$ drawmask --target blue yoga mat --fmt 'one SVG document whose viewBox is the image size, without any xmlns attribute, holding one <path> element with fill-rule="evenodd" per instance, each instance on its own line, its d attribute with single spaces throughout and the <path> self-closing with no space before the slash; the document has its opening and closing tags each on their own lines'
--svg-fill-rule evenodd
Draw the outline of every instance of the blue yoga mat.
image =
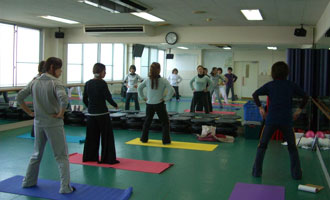
<svg viewBox="0 0 330 200">
<path fill-rule="evenodd" d="M 36 187 L 24 188 L 21 187 L 23 176 L 15 176 L 0 182 L 0 192 L 4 192 L 28 196 L 59 200 L 90 200 L 94 199 L 101 200 L 128 200 L 132 194 L 133 188 L 131 187 L 124 189 L 111 188 L 96 186 L 84 185 L 86 184 L 70 183 L 77 189 L 73 193 L 67 194 L 62 194 L 58 193 L 60 186 L 59 181 L 50 180 L 38 179 L 38 183 Z"/>
<path fill-rule="evenodd" d="M 66 135 L 66 141 L 69 143 L 84 143 L 85 141 L 85 137 L 77 136 L 72 136 Z M 17 136 L 19 138 L 29 139 L 33 139 L 35 138 L 30 136 L 32 135 L 29 133 L 25 133 L 25 134 Z"/>
</svg>

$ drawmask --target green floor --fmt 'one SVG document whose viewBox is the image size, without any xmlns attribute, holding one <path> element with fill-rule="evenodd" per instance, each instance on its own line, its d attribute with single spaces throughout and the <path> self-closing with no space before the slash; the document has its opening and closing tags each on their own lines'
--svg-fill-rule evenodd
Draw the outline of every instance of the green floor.
<svg viewBox="0 0 330 200">
<path fill-rule="evenodd" d="M 71 181 L 77 183 L 119 188 L 133 187 L 133 194 L 130 200 L 191 200 L 228 199 L 234 187 L 237 182 L 284 186 L 286 200 L 315 199 L 330 200 L 330 192 L 324 178 L 316 153 L 308 150 L 299 149 L 300 156 L 303 172 L 303 179 L 299 181 L 291 179 L 289 167 L 289 157 L 286 147 L 281 145 L 278 141 L 271 141 L 264 162 L 264 170 L 262 178 L 255 178 L 250 175 L 258 142 L 257 140 L 246 140 L 239 136 L 233 144 L 216 143 L 218 147 L 212 152 L 175 149 L 128 145 L 124 143 L 141 135 L 140 131 L 115 130 L 117 157 L 174 163 L 174 165 L 161 174 L 154 174 L 130 171 L 108 168 L 104 168 L 71 164 Z M 24 175 L 26 170 L 29 159 L 33 151 L 33 140 L 21 139 L 15 136 L 31 131 L 31 126 L 10 131 L 1 132 L 0 137 L 0 181 L 15 175 Z M 40 169 L 40 178 L 58 180 L 59 178 L 57 166 L 50 149 L 47 145 Z M 325 185 L 325 189 L 316 194 L 304 192 L 297 190 L 298 184 L 308 184 Z M 198 142 L 194 135 L 180 134 L 171 134 L 172 141 Z M 66 133 L 75 136 L 85 136 L 85 127 L 65 126 Z M 189 102 L 170 102 L 167 110 L 177 110 L 181 111 L 189 107 Z M 0 199 L 13 199 L 17 200 L 28 199 L 39 199 L 0 192 Z M 77 152 L 82 153 L 84 144 L 69 143 L 69 153 Z M 150 139 L 161 139 L 161 133 L 151 133 Z"/>
</svg>

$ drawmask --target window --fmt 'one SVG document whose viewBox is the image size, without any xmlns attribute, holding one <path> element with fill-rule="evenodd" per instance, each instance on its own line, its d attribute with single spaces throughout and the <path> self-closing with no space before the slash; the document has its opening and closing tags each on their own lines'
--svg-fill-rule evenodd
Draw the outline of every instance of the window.
<svg viewBox="0 0 330 200">
<path fill-rule="evenodd" d="M 114 60 L 113 71 L 114 73 L 113 80 L 123 80 L 124 64 L 124 45 L 122 44 L 114 44 Z"/>
<path fill-rule="evenodd" d="M 13 77 L 14 67 L 13 63 L 13 59 L 14 53 L 13 55 L 14 49 L 14 27 L 13 25 L 1 24 L 0 22 L 0 86 L 4 87 L 5 86 L 13 86 L 14 81 Z"/>
<path fill-rule="evenodd" d="M 83 47 L 83 81 L 86 82 L 94 77 L 93 72 L 93 67 L 96 62 L 97 64 L 97 51 L 98 47 L 97 44 L 84 44 Z"/>
<path fill-rule="evenodd" d="M 97 43 L 86 43 L 84 44 L 68 44 L 68 54 L 67 83 L 80 83 L 85 82 L 93 78 L 93 67 L 95 63 L 100 62 L 106 66 L 106 75 L 104 80 L 108 81 L 115 80 L 123 80 L 123 76 L 125 64 L 125 44 Z"/>
<path fill-rule="evenodd" d="M 82 79 L 82 44 L 68 44 L 68 55 L 67 74 L 67 82 L 70 83 L 80 83 Z"/>
<path fill-rule="evenodd" d="M 107 80 L 112 80 L 112 70 L 113 66 L 112 61 L 113 56 L 112 53 L 112 44 L 101 44 L 101 53 L 100 62 L 103 63 L 106 67 L 106 75 L 104 79 Z"/>
<path fill-rule="evenodd" d="M 165 69 L 165 52 L 164 50 L 160 50 L 158 49 L 145 47 L 142 55 L 141 58 L 137 57 L 136 56 L 135 61 L 134 63 L 137 69 L 137 71 L 136 69 L 137 74 L 141 75 L 141 77 L 146 78 L 148 75 L 149 70 L 149 66 L 154 62 L 158 62 L 161 66 L 161 74 L 164 75 L 166 70 Z"/>
<path fill-rule="evenodd" d="M 16 80 L 17 85 L 25 85 L 29 83 L 38 73 L 38 69 L 40 50 L 39 52 L 40 42 L 40 31 L 38 30 L 18 27 L 17 30 L 17 60 L 16 71 L 17 75 Z"/>
<path fill-rule="evenodd" d="M 14 25 L 0 23 L 0 86 L 14 86 L 25 85 L 31 81 L 35 76 L 38 72 L 38 64 L 40 61 L 40 30 L 22 27 Z"/>
</svg>

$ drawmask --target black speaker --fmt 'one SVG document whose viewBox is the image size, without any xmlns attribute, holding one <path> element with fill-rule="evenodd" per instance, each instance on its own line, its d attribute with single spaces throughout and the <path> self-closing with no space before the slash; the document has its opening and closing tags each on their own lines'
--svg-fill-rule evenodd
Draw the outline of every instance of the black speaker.
<svg viewBox="0 0 330 200">
<path fill-rule="evenodd" d="M 305 37 L 307 32 L 304 28 L 298 28 L 296 29 L 295 30 L 294 35 L 298 37 Z"/>
<path fill-rule="evenodd" d="M 144 45 L 140 44 L 134 44 L 133 47 L 133 57 L 141 57 L 143 53 L 144 47 Z"/>
<path fill-rule="evenodd" d="M 325 37 L 330 37 L 330 29 L 327 29 L 329 30 L 325 33 Z"/>
<path fill-rule="evenodd" d="M 55 38 L 64 38 L 64 32 L 55 32 Z"/>
<path fill-rule="evenodd" d="M 174 58 L 174 54 L 166 54 L 166 59 L 173 59 Z"/>
</svg>

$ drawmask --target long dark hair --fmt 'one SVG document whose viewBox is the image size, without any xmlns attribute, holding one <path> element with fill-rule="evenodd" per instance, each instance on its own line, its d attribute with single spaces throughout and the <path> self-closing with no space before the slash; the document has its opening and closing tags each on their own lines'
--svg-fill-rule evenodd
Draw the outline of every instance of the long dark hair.
<svg viewBox="0 0 330 200">
<path fill-rule="evenodd" d="M 210 73 L 212 76 L 215 76 L 217 72 L 213 73 L 213 71 L 217 69 L 217 67 L 213 67 Z"/>
<path fill-rule="evenodd" d="M 62 67 L 62 60 L 59 58 L 53 57 L 51 57 L 47 59 L 46 62 L 44 66 L 44 70 L 48 73 L 54 76 L 55 75 L 55 71 L 58 69 Z M 52 69 L 51 67 L 52 65 Z"/>
<path fill-rule="evenodd" d="M 158 81 L 160 70 L 160 64 L 156 62 L 153 62 L 150 66 L 149 77 L 151 80 L 151 88 L 153 89 L 157 89 L 158 87 Z"/>
</svg>

